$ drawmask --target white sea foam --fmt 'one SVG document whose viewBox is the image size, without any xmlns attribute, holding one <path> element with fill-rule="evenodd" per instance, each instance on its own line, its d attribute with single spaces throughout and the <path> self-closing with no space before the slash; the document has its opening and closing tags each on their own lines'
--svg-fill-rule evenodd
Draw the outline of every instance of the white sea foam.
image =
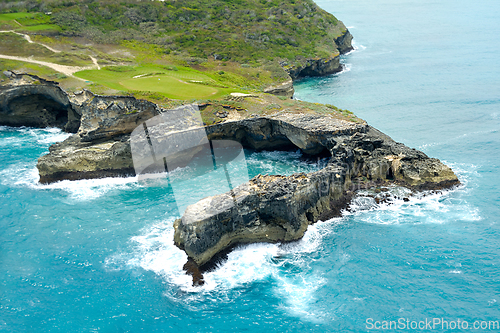
<svg viewBox="0 0 500 333">
<path fill-rule="evenodd" d="M 143 230 L 140 235 L 132 238 L 134 249 L 131 253 L 121 253 L 106 260 L 107 269 L 141 268 L 152 271 L 163 278 L 171 287 L 184 293 L 183 300 L 191 304 L 198 304 L 190 301 L 197 301 L 209 298 L 226 299 L 229 291 L 233 293 L 254 283 L 269 280 L 273 281 L 273 294 L 282 300 L 281 307 L 288 312 L 309 321 L 320 321 L 324 319 L 320 309 L 314 305 L 318 290 L 328 282 L 311 268 L 311 255 L 321 252 L 325 237 L 334 232 L 334 226 L 345 221 L 345 218 L 337 218 L 324 222 L 319 222 L 310 226 L 302 239 L 296 242 L 284 244 L 270 244 L 264 243 L 241 246 L 229 253 L 228 258 L 213 271 L 204 274 L 205 286 L 193 287 L 191 278 L 181 269 L 187 258 L 184 252 L 173 245 L 173 220 L 164 221 Z M 352 204 L 352 210 L 346 214 L 355 217 L 357 221 L 369 223 L 391 224 L 412 223 L 444 223 L 456 219 L 474 220 L 479 218 L 478 211 L 466 203 L 456 193 L 464 188 L 436 193 L 412 194 L 410 190 L 392 185 L 389 189 L 387 203 L 377 204 L 374 199 L 368 196 L 375 194 L 368 191 L 361 191 Z M 453 166 L 463 183 L 474 174 L 475 169 L 472 165 Z M 450 263 L 449 274 L 463 274 L 460 264 Z M 350 261 L 348 254 L 338 253 L 342 261 Z M 166 296 L 175 299 L 179 294 Z M 277 154 L 269 158 L 278 158 Z"/>
<path fill-rule="evenodd" d="M 72 200 L 86 201 L 98 198 L 113 190 L 120 190 L 132 186 L 137 186 L 137 177 L 115 177 L 113 178 L 89 179 L 72 181 L 66 180 L 46 185 L 40 184 L 36 184 L 34 188 L 42 190 L 61 190 L 67 192 Z"/>
<path fill-rule="evenodd" d="M 27 187 L 36 190 L 58 190 L 66 192 L 71 200 L 85 201 L 95 199 L 100 197 L 112 190 L 116 190 L 123 189 L 130 186 L 137 186 L 137 177 L 130 177 L 124 178 L 120 177 L 95 179 L 77 180 L 73 181 L 65 180 L 49 184 L 41 184 L 37 181 L 39 180 L 38 169 L 30 163 L 26 164 L 18 163 L 0 171 L 0 182 L 5 185 Z"/>
<path fill-rule="evenodd" d="M 471 205 L 460 195 L 459 191 L 468 191 L 470 179 L 478 177 L 477 167 L 470 164 L 449 164 L 458 176 L 462 184 L 460 187 L 440 192 L 431 192 L 413 193 L 409 190 L 403 187 L 395 186 L 389 186 L 388 191 L 377 194 L 372 191 L 360 191 L 353 200 L 350 207 L 350 211 L 346 212 L 347 215 L 355 215 L 357 219 L 368 223 L 383 224 L 400 224 L 409 223 L 413 224 L 430 223 L 444 223 L 461 220 L 466 221 L 476 221 L 481 219 L 479 209 Z M 379 204 L 376 203 L 375 198 L 386 198 Z"/>
<path fill-rule="evenodd" d="M 128 186 L 137 186 L 137 177 L 119 178 L 109 178 L 82 180 L 73 181 L 65 180 L 46 185 L 38 183 L 39 179 L 38 171 L 35 165 L 37 160 L 32 160 L 25 162 L 19 162 L 11 165 L 0 171 L 0 181 L 3 185 L 18 187 L 18 186 L 30 188 L 34 190 L 57 190 L 65 192 L 69 195 L 69 200 L 90 200 L 98 198 L 112 190 L 122 189 Z M 65 140 L 70 134 L 64 132 L 58 128 L 45 128 L 41 129 L 25 127 L 16 128 L 1 126 L 0 131 L 5 131 L 16 132 L 16 135 L 4 137 L 0 142 L 0 146 L 16 147 L 35 146 L 48 146 L 51 144 Z"/>
<path fill-rule="evenodd" d="M 448 272 L 451 274 L 462 274 L 462 271 L 460 270 L 452 270 Z"/>
<path fill-rule="evenodd" d="M 358 50 L 365 50 L 366 48 L 366 46 L 359 44 L 358 45 L 355 39 L 354 39 L 351 44 L 352 44 L 353 49 L 357 51 Z"/>
<path fill-rule="evenodd" d="M 140 268 L 151 271 L 163 278 L 165 282 L 182 292 L 182 301 L 194 304 L 201 299 L 214 297 L 224 300 L 229 291 L 234 292 L 240 288 L 244 288 L 253 283 L 270 279 L 275 281 L 274 294 L 285 302 L 281 305 L 285 310 L 312 321 L 317 321 L 320 316 L 312 310 L 311 304 L 314 300 L 314 293 L 327 282 L 319 275 L 311 273 L 309 254 L 318 252 L 322 244 L 322 239 L 332 231 L 332 227 L 339 219 L 323 222 L 310 226 L 303 239 L 293 243 L 283 244 L 258 243 L 238 247 L 228 254 L 227 260 L 223 262 L 214 270 L 204 274 L 205 285 L 198 287 L 193 287 L 191 277 L 184 272 L 182 268 L 187 259 L 187 255 L 173 244 L 173 219 L 169 219 L 142 230 L 141 234 L 132 238 L 133 250 L 129 253 L 119 253 L 105 260 L 105 267 L 110 270 Z M 174 291 L 174 295 L 165 294 L 175 301 L 179 301 L 179 294 Z M 297 266 L 301 273 L 295 274 Z"/>
<path fill-rule="evenodd" d="M 24 127 L 16 128 L 4 126 L 0 126 L 0 132 L 15 132 L 19 133 L 16 135 L 5 137 L 0 140 L 0 147 L 7 147 L 11 148 L 16 147 L 23 147 L 32 145 L 35 146 L 44 146 L 63 141 L 71 135 L 70 133 L 66 133 L 58 128 L 41 128 L 43 129 Z"/>
<path fill-rule="evenodd" d="M 343 74 L 348 72 L 351 71 L 352 67 L 352 64 L 348 63 L 347 64 L 343 64 L 342 68 L 342 72 L 341 70 L 340 72 L 335 75 L 338 75 Z"/>
<path fill-rule="evenodd" d="M 445 223 L 451 221 L 463 220 L 468 221 L 476 221 L 480 219 L 479 210 L 458 199 L 451 196 L 452 191 L 447 191 L 449 192 L 418 194 L 407 198 L 408 202 L 396 196 L 389 198 L 387 202 L 381 204 L 361 205 L 358 202 L 364 199 L 362 195 L 354 199 L 354 203 L 351 207 L 352 211 L 346 214 L 353 214 L 361 221 L 377 224 L 398 224 Z M 366 210 L 372 211 L 367 215 Z"/>
</svg>

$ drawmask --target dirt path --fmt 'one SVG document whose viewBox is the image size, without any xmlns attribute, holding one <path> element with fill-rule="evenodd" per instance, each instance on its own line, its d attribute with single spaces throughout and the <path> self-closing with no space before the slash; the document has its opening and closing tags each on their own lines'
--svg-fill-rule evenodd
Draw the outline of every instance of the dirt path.
<svg viewBox="0 0 500 333">
<path fill-rule="evenodd" d="M 62 51 L 58 50 L 57 50 L 47 45 L 37 42 L 32 41 L 29 35 L 17 32 L 12 30 L 7 30 L 9 31 L 0 31 L 0 33 L 13 33 L 23 37 L 24 39 L 30 43 L 32 43 L 40 45 L 46 48 L 55 53 L 59 53 Z"/>
<path fill-rule="evenodd" d="M 30 43 L 34 43 L 42 46 L 46 48 L 55 53 L 59 53 L 62 51 L 58 50 L 57 50 L 47 45 L 37 42 L 32 41 L 29 35 L 15 32 L 13 32 L 21 36 Z"/>
<path fill-rule="evenodd" d="M 96 58 L 92 57 L 94 56 L 89 56 L 94 64 L 94 65 L 99 71 L 101 68 L 98 63 Z"/>
<path fill-rule="evenodd" d="M 89 56 L 94 64 L 93 66 L 87 66 L 83 67 L 77 66 L 68 66 L 44 61 L 36 60 L 31 57 L 9 56 L 0 54 L 0 58 L 3 59 L 13 60 L 26 62 L 33 63 L 45 66 L 64 74 L 68 76 L 74 77 L 73 74 L 79 71 L 89 69 L 101 69 L 96 58 Z M 5 33 L 9 32 L 14 33 L 21 36 L 30 43 L 34 43 L 42 46 L 46 48 L 55 53 L 60 53 L 61 51 L 53 48 L 47 45 L 37 42 L 32 41 L 29 35 L 20 33 L 11 30 L 9 31 L 0 31 L 0 33 Z M 79 78 L 77 79 L 84 80 Z"/>
<path fill-rule="evenodd" d="M 85 67 L 73 66 L 60 65 L 55 63 L 48 62 L 36 60 L 32 58 L 22 57 L 16 56 L 0 55 L 0 58 L 3 59 L 13 60 L 27 62 L 45 66 L 64 74 L 68 76 L 73 76 L 74 73 L 82 70 L 91 69 L 95 69 L 95 66 L 89 66 Z"/>
</svg>

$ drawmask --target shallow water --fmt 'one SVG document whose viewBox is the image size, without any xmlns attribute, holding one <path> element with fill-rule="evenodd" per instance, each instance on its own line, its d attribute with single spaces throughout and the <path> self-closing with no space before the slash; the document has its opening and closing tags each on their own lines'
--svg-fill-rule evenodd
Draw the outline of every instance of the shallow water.
<svg viewBox="0 0 500 333">
<path fill-rule="evenodd" d="M 172 244 L 173 220 L 180 214 L 169 186 L 144 186 L 133 177 L 56 183 L 51 185 L 37 185 L 36 159 L 47 152 L 49 145 L 67 136 L 56 129 L 0 128 L 0 330 L 8 331 L 203 332 L 261 331 L 282 332 L 365 332 L 367 318 L 382 320 L 441 318 L 448 320 L 499 320 L 499 217 L 500 67 L 497 59 L 500 49 L 499 3 L 494 1 L 381 1 L 318 1 L 319 5 L 343 20 L 355 37 L 356 50 L 343 58 L 347 71 L 323 78 L 306 79 L 296 84 L 296 98 L 333 104 L 348 109 L 397 140 L 443 160 L 455 170 L 463 185 L 445 193 L 411 197 L 409 203 L 402 200 L 405 189 L 391 188 L 392 204 L 374 205 L 370 198 L 361 193 L 344 217 L 311 225 L 303 240 L 289 244 L 258 244 L 236 249 L 218 269 L 206 275 L 206 285 L 195 289 L 181 269 L 187 257 Z M 259 174 L 287 174 L 317 170 L 318 164 L 297 161 L 301 152 L 245 152 L 250 177 Z M 220 185 L 214 180 L 205 184 L 215 192 Z"/>
</svg>

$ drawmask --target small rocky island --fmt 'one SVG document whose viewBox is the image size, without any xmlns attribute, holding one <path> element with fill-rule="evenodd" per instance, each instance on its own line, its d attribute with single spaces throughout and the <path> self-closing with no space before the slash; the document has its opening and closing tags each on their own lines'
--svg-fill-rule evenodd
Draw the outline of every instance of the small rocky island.
<svg viewBox="0 0 500 333">
<path fill-rule="evenodd" d="M 317 172 L 295 174 L 291 176 L 271 175 L 260 175 L 226 193 L 206 198 L 188 207 L 183 216 L 175 221 L 174 243 L 190 257 L 185 269 L 193 276 L 195 285 L 203 283 L 202 273 L 222 254 L 238 244 L 258 242 L 286 242 L 301 239 L 310 224 L 339 215 L 349 202 L 356 190 L 391 184 L 401 185 L 417 191 L 446 189 L 458 185 L 459 181 L 451 169 L 438 160 L 395 141 L 345 110 L 340 110 L 332 106 L 296 101 L 263 93 L 262 94 L 233 96 L 229 104 L 206 103 L 199 105 L 202 115 L 212 122 L 205 127 L 208 140 L 233 140 L 248 148 L 259 150 L 277 150 L 295 148 L 310 156 L 329 156 L 329 163 Z M 69 95 L 55 83 L 30 75 L 13 75 L 11 84 L 0 87 L 0 124 L 17 126 L 24 125 L 41 127 L 56 126 L 74 134 L 64 141 L 51 146 L 48 154 L 40 158 L 37 165 L 41 183 L 50 183 L 66 179 L 70 180 L 135 175 L 131 150 L 130 137 L 133 130 L 147 120 L 168 111 L 153 103 L 128 96 L 99 96 L 85 90 Z"/>
</svg>

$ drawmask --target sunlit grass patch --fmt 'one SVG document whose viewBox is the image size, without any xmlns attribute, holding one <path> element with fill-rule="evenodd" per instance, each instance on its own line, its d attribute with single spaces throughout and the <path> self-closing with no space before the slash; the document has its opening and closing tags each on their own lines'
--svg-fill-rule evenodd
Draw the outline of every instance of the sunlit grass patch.
<svg viewBox="0 0 500 333">
<path fill-rule="evenodd" d="M 154 65 L 148 65 L 146 66 L 109 66 L 99 70 L 86 70 L 75 73 L 75 76 L 119 91 L 148 91 L 161 93 L 169 98 L 175 99 L 218 98 L 233 92 L 246 92 L 230 82 L 225 82 L 223 77 L 217 80 L 210 75 L 189 68 L 168 66 Z"/>
<path fill-rule="evenodd" d="M 173 77 L 165 75 L 157 75 L 149 77 L 133 78 L 120 82 L 125 88 L 132 90 L 142 90 L 158 92 L 165 94 L 167 97 L 179 99 L 196 98 L 202 98 L 214 95 L 218 92 L 218 89 L 212 87 L 196 84 L 188 83 Z"/>
</svg>

